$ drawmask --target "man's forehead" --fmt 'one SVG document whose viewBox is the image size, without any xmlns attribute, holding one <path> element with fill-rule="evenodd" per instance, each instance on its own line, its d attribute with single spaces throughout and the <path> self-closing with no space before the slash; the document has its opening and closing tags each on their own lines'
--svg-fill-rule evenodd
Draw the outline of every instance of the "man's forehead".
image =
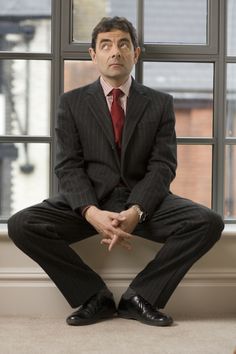
<svg viewBox="0 0 236 354">
<path fill-rule="evenodd" d="M 124 31 L 114 29 L 108 32 L 100 32 L 97 37 L 97 41 L 99 42 L 99 41 L 107 39 L 108 40 L 114 40 L 127 39 L 131 41 L 131 38 L 129 33 Z"/>
</svg>

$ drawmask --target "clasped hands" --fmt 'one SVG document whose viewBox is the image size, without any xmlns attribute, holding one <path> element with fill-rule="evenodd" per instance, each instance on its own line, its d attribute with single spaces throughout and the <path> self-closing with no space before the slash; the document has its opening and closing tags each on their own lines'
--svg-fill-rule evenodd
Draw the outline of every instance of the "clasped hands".
<svg viewBox="0 0 236 354">
<path fill-rule="evenodd" d="M 119 245 L 126 249 L 131 250 L 131 241 L 133 237 L 132 233 L 135 228 L 138 224 L 139 218 L 137 211 L 132 207 L 119 213 L 115 212 L 105 211 L 107 210 L 101 210 L 95 206 L 90 206 L 86 212 L 85 217 L 88 222 L 95 228 L 102 238 L 101 240 L 101 244 L 109 246 L 107 247 L 110 252 L 115 245 Z"/>
</svg>

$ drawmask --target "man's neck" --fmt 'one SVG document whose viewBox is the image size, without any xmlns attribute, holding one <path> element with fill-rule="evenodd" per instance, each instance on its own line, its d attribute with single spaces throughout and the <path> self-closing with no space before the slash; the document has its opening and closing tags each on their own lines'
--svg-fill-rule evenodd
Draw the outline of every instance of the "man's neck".
<svg viewBox="0 0 236 354">
<path fill-rule="evenodd" d="M 104 78 L 101 74 L 101 76 L 105 82 L 111 86 L 111 87 L 116 88 L 120 87 L 120 86 L 124 85 L 129 78 L 131 76 L 129 76 L 124 79 L 118 80 L 113 79 L 115 80 L 113 80 L 109 78 L 110 79 Z"/>
<path fill-rule="evenodd" d="M 115 88 L 120 88 L 123 92 L 125 96 L 126 94 L 126 99 L 129 95 L 129 93 L 132 82 L 132 78 L 130 75 L 128 78 L 124 83 L 119 86 L 115 87 L 110 84 L 109 82 L 105 81 L 103 77 L 101 75 L 100 80 L 100 82 L 103 89 L 104 93 L 105 96 L 109 95 L 112 89 Z"/>
</svg>

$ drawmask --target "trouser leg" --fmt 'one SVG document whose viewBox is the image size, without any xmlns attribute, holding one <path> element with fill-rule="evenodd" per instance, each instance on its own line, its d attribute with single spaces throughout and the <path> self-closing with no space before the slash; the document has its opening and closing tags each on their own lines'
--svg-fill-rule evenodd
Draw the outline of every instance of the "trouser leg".
<svg viewBox="0 0 236 354">
<path fill-rule="evenodd" d="M 77 215 L 71 209 L 58 209 L 54 207 L 50 207 L 46 202 L 25 209 L 17 213 L 10 218 L 8 222 L 8 226 L 9 236 L 18 247 L 40 265 L 54 282 L 72 307 L 77 307 L 103 288 L 105 285 L 101 277 L 85 264 L 79 256 L 69 245 L 72 243 L 96 234 L 96 232 L 83 218 Z"/>
<path fill-rule="evenodd" d="M 163 202 L 150 221 L 145 225 L 138 227 L 135 231 L 136 234 L 154 241 L 164 243 L 163 246 L 156 256 L 135 278 L 129 286 L 142 296 L 153 305 L 163 309 L 175 289 L 185 274 L 196 261 L 211 249 L 211 248 L 220 237 L 224 226 L 221 217 L 209 209 L 193 202 L 189 200 L 172 195 L 169 195 Z"/>
</svg>

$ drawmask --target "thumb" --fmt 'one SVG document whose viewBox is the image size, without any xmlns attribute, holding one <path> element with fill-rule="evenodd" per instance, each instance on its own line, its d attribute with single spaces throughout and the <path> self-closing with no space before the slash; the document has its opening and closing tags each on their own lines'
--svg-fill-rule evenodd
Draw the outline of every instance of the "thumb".
<svg viewBox="0 0 236 354">
<path fill-rule="evenodd" d="M 123 211 L 121 212 L 120 212 L 118 216 L 118 220 L 122 221 L 126 220 L 126 216 L 124 215 L 124 211 Z"/>
<path fill-rule="evenodd" d="M 118 219 L 113 219 L 111 223 L 112 226 L 114 227 L 118 227 L 120 222 L 119 221 Z"/>
</svg>

